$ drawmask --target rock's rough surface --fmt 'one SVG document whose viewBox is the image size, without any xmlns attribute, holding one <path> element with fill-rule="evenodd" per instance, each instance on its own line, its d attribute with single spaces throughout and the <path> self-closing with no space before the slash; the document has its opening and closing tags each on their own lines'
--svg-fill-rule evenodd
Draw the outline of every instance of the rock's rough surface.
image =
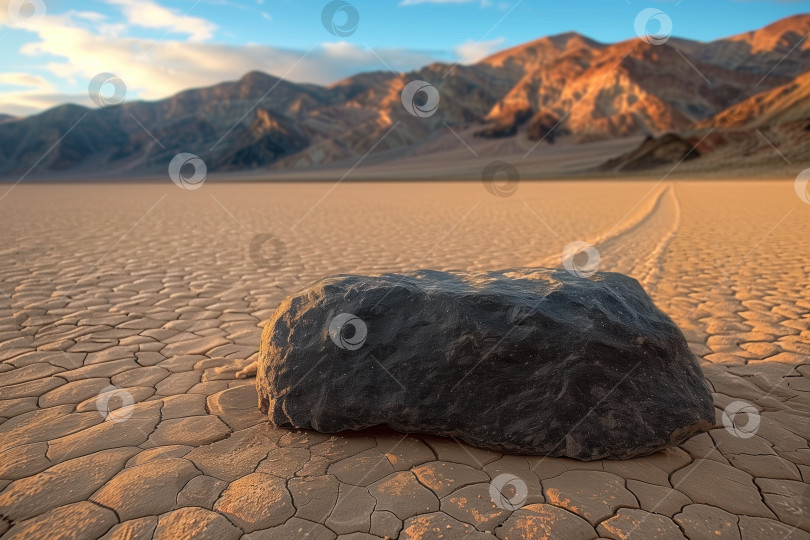
<svg viewBox="0 0 810 540">
<path fill-rule="evenodd" d="M 326 278 L 283 302 L 266 326 L 262 337 L 257 383 L 260 407 L 277 427 L 313 428 L 328 433 L 386 425 L 396 430 L 452 436 L 484 448 L 513 453 L 542 454 L 590 460 L 607 457 L 628 458 L 678 444 L 713 425 L 714 410 L 709 390 L 681 331 L 653 303 L 636 280 L 616 273 L 597 273 L 585 279 L 561 270 L 531 268 L 478 273 L 422 271 L 413 274 L 372 277 L 345 275 Z"/>
</svg>

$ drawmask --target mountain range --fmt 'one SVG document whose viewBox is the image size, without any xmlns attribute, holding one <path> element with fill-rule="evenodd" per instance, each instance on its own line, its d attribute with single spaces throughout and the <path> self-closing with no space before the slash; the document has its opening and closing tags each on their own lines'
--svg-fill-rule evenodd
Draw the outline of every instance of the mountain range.
<svg viewBox="0 0 810 540">
<path fill-rule="evenodd" d="M 810 15 L 797 15 L 748 33 L 708 43 L 673 38 L 663 45 L 651 45 L 639 39 L 606 45 L 573 32 L 544 38 L 494 54 L 470 66 L 435 63 L 410 73 L 374 72 L 356 75 L 327 87 L 294 83 L 260 72 L 250 72 L 237 81 L 186 91 L 156 102 L 132 101 L 115 107 L 92 109 L 66 104 L 26 118 L 0 117 L 0 176 L 17 177 L 35 167 L 38 174 L 139 175 L 164 174 L 170 159 L 182 151 L 203 157 L 209 171 L 274 170 L 287 171 L 354 163 L 368 154 L 378 161 L 441 152 L 452 141 L 512 140 L 524 145 L 580 145 L 623 138 L 647 138 L 627 159 L 651 151 L 663 159 L 637 161 L 628 170 L 660 165 L 683 157 L 683 146 L 673 136 L 694 147 L 693 157 L 724 155 L 728 162 L 740 148 L 750 153 L 759 135 L 770 135 L 787 146 L 785 152 L 806 152 L 810 130 Z M 411 115 L 400 102 L 403 88 L 413 80 L 425 81 L 437 89 L 441 100 L 435 114 L 424 118 Z M 599 170 L 623 170 L 621 155 Z M 656 153 L 656 140 L 669 150 Z M 458 137 L 448 140 L 448 130 Z"/>
</svg>

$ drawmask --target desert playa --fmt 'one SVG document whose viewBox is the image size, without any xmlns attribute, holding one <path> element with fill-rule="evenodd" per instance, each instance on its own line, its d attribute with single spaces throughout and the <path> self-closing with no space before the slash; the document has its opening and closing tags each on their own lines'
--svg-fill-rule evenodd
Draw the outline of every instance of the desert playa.
<svg viewBox="0 0 810 540">
<path fill-rule="evenodd" d="M 655 180 L 521 182 L 510 197 L 496 197 L 479 182 L 243 184 L 207 183 L 196 191 L 182 191 L 171 184 L 19 185 L 6 195 L 0 222 L 0 534 L 4 538 L 188 538 L 235 539 L 420 538 L 805 539 L 810 538 L 810 206 L 796 196 L 793 181 Z M 254 378 L 236 378 L 236 373 L 257 358 L 262 326 L 282 300 L 314 280 L 334 273 L 379 273 L 423 268 L 481 270 L 538 265 L 559 267 L 562 250 L 575 239 L 591 243 L 600 251 L 600 270 L 624 272 L 640 280 L 655 302 L 681 327 L 711 386 L 717 414 L 715 428 L 678 447 L 626 461 L 583 461 L 495 454 L 446 438 L 406 435 L 382 429 L 333 435 L 273 428 L 258 410 Z M 527 496 L 514 510 L 495 503 L 490 483 L 505 473 L 524 483 Z"/>
</svg>

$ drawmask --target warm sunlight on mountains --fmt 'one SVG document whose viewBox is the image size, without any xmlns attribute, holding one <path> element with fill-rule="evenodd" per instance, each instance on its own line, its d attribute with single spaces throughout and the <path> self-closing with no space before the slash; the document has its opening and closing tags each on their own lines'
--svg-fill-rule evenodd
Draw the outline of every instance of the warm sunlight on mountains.
<svg viewBox="0 0 810 540">
<path fill-rule="evenodd" d="M 776 125 L 810 118 L 810 42 L 804 39 L 810 29 L 810 14 L 788 18 L 760 30 L 709 43 L 674 39 L 656 46 L 637 40 L 605 45 L 575 33 L 547 37 L 495 54 L 474 65 L 458 66 L 437 63 L 408 74 L 377 72 L 357 75 L 329 87 L 293 83 L 254 71 L 238 81 L 185 91 L 162 101 L 126 103 L 118 107 L 92 110 L 68 104 L 25 119 L 0 119 L 0 174 L 13 175 L 24 173 L 54 145 L 39 167 L 52 173 L 146 174 L 163 171 L 173 155 L 186 151 L 201 155 L 212 172 L 272 167 L 276 169 L 304 168 L 360 158 L 367 152 L 395 157 L 431 151 L 446 129 L 471 130 L 480 137 L 575 143 L 644 135 L 658 136 L 669 132 L 694 133 L 710 128 L 733 130 Z M 403 88 L 413 80 L 424 80 L 438 89 L 442 101 L 435 115 L 420 119 L 405 111 L 399 98 Z"/>
</svg>

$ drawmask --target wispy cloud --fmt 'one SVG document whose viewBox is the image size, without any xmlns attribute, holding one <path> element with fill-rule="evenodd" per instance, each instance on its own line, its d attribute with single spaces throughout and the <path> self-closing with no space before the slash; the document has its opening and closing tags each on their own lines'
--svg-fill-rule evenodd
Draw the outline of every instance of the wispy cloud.
<svg viewBox="0 0 810 540">
<path fill-rule="evenodd" d="M 487 57 L 501 47 L 506 40 L 502 37 L 486 41 L 477 41 L 469 40 L 455 47 L 454 51 L 464 64 L 474 63 Z"/>
<path fill-rule="evenodd" d="M 105 24 L 106 18 L 87 12 L 72 12 L 62 15 L 50 15 L 29 29 L 36 37 L 21 47 L 20 54 L 31 59 L 32 72 L 42 72 L 38 75 L 15 72 L 0 75 L 0 112 L 18 115 L 27 115 L 64 102 L 91 105 L 85 89 L 88 81 L 101 71 L 114 73 L 125 81 L 128 89 L 127 99 L 161 99 L 189 88 L 200 87 L 237 79 L 249 71 L 258 70 L 279 76 L 288 73 L 291 81 L 330 84 L 361 71 L 396 69 L 405 72 L 435 61 L 434 57 L 422 52 L 396 48 L 370 50 L 363 46 L 345 42 L 326 42 L 319 45 L 299 63 L 307 51 L 254 44 L 232 45 L 201 41 L 216 28 L 205 21 L 174 14 L 163 20 L 143 21 L 132 12 L 135 0 L 108 0 L 124 11 L 126 23 Z M 130 36 L 131 27 L 149 23 L 151 28 L 162 28 L 174 34 L 186 34 L 187 40 L 168 39 L 158 40 Z M 73 92 L 65 92 L 65 88 L 76 88 Z M 185 27 L 194 20 L 197 26 Z M 47 79 L 59 82 L 58 88 Z"/>
<path fill-rule="evenodd" d="M 217 28 L 215 24 L 205 19 L 178 13 L 149 0 L 107 0 L 107 3 L 120 7 L 127 21 L 130 25 L 144 28 L 164 30 L 168 33 L 187 35 L 191 41 L 203 41 L 211 38 Z"/>
<path fill-rule="evenodd" d="M 34 74 L 19 72 L 8 72 L 4 73 L 0 73 L 0 85 L 28 88 L 36 88 L 40 89 L 47 88 L 53 88 L 52 84 L 43 77 Z"/>
</svg>

